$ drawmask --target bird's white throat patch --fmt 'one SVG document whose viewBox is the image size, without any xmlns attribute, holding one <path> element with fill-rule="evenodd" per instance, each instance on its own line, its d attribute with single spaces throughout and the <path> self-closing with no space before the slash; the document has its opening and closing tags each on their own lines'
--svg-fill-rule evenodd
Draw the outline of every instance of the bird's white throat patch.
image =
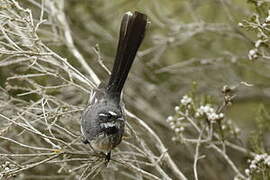
<svg viewBox="0 0 270 180">
<path fill-rule="evenodd" d="M 107 123 L 102 123 L 99 125 L 103 128 L 115 127 L 117 125 L 115 123 L 111 122 L 105 122 Z"/>
</svg>

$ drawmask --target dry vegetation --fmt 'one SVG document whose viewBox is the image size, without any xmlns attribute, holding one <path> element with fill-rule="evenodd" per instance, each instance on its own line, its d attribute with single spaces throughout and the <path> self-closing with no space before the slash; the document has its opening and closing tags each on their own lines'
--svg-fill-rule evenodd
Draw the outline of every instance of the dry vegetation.
<svg viewBox="0 0 270 180">
<path fill-rule="evenodd" d="M 265 0 L 234 1 L 230 0 L 188 0 L 180 1 L 152 0 L 148 1 L 62 0 L 0 0 L 0 7 L 0 179 L 137 179 L 222 179 L 270 179 L 270 154 L 269 75 L 269 51 L 270 21 L 269 2 Z M 104 163 L 104 157 L 94 153 L 89 146 L 81 143 L 80 126 L 80 115 L 91 92 L 108 79 L 116 48 L 120 20 L 123 13 L 130 10 L 138 10 L 147 14 L 151 24 L 125 87 L 124 99 L 128 119 L 125 139 L 112 153 L 112 159 L 107 168 Z"/>
</svg>

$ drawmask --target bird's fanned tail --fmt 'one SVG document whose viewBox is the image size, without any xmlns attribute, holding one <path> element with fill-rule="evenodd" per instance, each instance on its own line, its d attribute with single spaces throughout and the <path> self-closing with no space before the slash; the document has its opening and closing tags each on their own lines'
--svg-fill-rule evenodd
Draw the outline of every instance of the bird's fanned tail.
<svg viewBox="0 0 270 180">
<path fill-rule="evenodd" d="M 107 86 L 107 92 L 110 94 L 116 95 L 120 97 L 121 92 L 128 74 L 137 52 L 142 41 L 143 40 L 147 24 L 147 16 L 141 13 L 137 12 L 133 14 L 131 12 L 127 12 L 122 19 L 119 38 L 118 46 L 115 61 L 112 72 L 109 82 Z"/>
</svg>

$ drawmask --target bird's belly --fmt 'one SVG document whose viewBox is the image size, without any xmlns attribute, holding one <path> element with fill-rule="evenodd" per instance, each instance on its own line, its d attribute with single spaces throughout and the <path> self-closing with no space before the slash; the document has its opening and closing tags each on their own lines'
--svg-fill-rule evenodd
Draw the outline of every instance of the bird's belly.
<svg viewBox="0 0 270 180">
<path fill-rule="evenodd" d="M 100 135 L 93 140 L 90 141 L 90 143 L 94 150 L 99 151 L 106 153 L 107 153 L 113 149 L 117 144 L 115 144 L 116 139 L 118 142 L 118 138 L 120 138 L 114 135 L 110 135 L 102 134 Z"/>
</svg>

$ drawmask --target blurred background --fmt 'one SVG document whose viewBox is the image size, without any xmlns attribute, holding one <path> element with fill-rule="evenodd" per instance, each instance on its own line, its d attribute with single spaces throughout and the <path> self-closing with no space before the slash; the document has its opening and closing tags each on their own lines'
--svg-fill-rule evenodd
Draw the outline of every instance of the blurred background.
<svg viewBox="0 0 270 180">
<path fill-rule="evenodd" d="M 128 11 L 139 11 L 148 15 L 150 23 L 143 43 L 133 65 L 124 89 L 124 100 L 126 108 L 140 118 L 154 130 L 162 141 L 176 164 L 189 179 L 193 179 L 193 157 L 195 150 L 194 145 L 184 144 L 171 141 L 174 134 L 166 121 L 167 117 L 175 114 L 175 106 L 179 105 L 182 97 L 195 89 L 194 96 L 200 97 L 204 96 L 211 97 L 211 102 L 217 106 L 223 102 L 224 97 L 221 90 L 225 85 L 233 89 L 235 97 L 231 106 L 226 109 L 225 116 L 233 122 L 241 130 L 236 141 L 241 146 L 254 151 L 249 142 L 251 134 L 258 132 L 256 121 L 261 118 L 269 124 L 268 110 L 270 103 L 269 64 L 267 59 L 260 53 L 253 59 L 251 50 L 258 47 L 254 46 L 260 38 L 255 28 L 250 27 L 248 22 L 256 23 L 252 15 L 257 14 L 262 22 L 268 15 L 267 2 L 261 1 L 262 5 L 258 6 L 259 1 L 247 0 L 186 0 L 178 1 L 156 0 L 139 0 L 135 1 L 121 0 L 116 1 L 96 0 L 70 0 L 62 1 L 18 0 L 20 6 L 31 9 L 35 24 L 39 21 L 43 2 L 45 5 L 43 19 L 47 20 L 38 27 L 37 34 L 42 42 L 87 77 L 91 79 L 90 75 L 74 55 L 71 49 L 76 48 L 104 84 L 109 76 L 101 62 L 110 70 L 112 67 L 117 46 L 119 27 L 123 14 Z M 208 157 L 200 160 L 198 166 L 199 179 L 218 179 L 222 180 L 233 179 L 235 174 L 222 158 L 212 152 L 208 152 L 207 148 L 200 152 Z M 87 104 L 89 93 L 81 91 L 74 91 L 67 88 L 49 93 L 71 105 L 83 107 Z M 0 86 L 6 89 L 8 80 L 11 84 L 17 83 L 7 78 L 19 74 L 25 74 L 20 66 L 13 65 L 8 68 L 0 65 Z M 242 172 L 247 167 L 247 155 L 229 149 L 228 153 Z M 55 6 L 64 12 L 65 21 L 58 22 L 57 14 L 51 9 L 46 7 L 50 3 L 55 3 Z M 270 142 L 269 131 L 265 129 L 261 143 L 264 150 L 269 152 Z M 39 97 L 26 95 L 21 98 L 29 102 L 34 101 Z M 7 94 L 15 96 L 23 91 L 11 89 Z M 67 39 L 68 35 L 63 26 L 68 26 L 73 43 Z M 53 82 L 53 79 L 43 79 L 38 79 L 44 84 Z M 265 40 L 263 48 L 268 48 L 269 42 Z M 127 176 L 119 175 L 118 179 L 126 179 Z M 138 134 L 143 137 L 143 131 L 138 130 Z M 0 56 L 0 61 L 7 56 Z M 95 179 L 103 179 L 99 175 Z M 173 176 L 174 180 L 179 178 Z"/>
</svg>

